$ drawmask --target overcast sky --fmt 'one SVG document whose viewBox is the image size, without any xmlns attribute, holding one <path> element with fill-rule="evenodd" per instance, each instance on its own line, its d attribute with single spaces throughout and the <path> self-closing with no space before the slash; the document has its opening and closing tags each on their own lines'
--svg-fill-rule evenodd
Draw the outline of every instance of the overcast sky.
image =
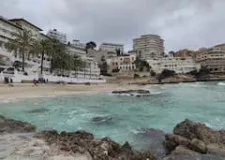
<svg viewBox="0 0 225 160">
<path fill-rule="evenodd" d="M 225 43 L 225 0 L 1 0 L 0 11 L 0 15 L 1 15 L 7 18 L 25 18 L 41 28 L 46 32 L 51 28 L 55 28 L 67 34 L 69 40 L 76 39 L 86 42 L 91 40 L 96 41 L 98 45 L 102 42 L 124 43 L 126 50 L 132 50 L 132 39 L 142 34 L 159 34 L 165 41 L 165 45 L 166 51 L 184 49 L 184 48 L 195 49 L 202 47 L 209 47 L 221 43 Z"/>
</svg>

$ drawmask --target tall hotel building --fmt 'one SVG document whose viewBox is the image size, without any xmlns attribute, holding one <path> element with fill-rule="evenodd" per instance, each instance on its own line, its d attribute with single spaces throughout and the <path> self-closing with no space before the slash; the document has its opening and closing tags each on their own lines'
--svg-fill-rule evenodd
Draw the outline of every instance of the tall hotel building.
<svg viewBox="0 0 225 160">
<path fill-rule="evenodd" d="M 133 39 L 133 50 L 137 52 L 137 56 L 138 55 L 143 59 L 151 59 L 157 57 L 162 57 L 164 53 L 164 41 L 161 37 L 157 35 L 148 34 L 146 35 L 142 35 L 141 37 Z"/>
</svg>

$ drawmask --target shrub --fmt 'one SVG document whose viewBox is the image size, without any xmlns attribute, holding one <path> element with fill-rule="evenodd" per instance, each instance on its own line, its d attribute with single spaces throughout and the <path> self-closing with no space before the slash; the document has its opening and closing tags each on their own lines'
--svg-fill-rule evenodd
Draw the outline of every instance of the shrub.
<svg viewBox="0 0 225 160">
<path fill-rule="evenodd" d="M 134 74 L 134 79 L 139 78 L 140 78 L 140 75 L 136 74 Z"/>
<path fill-rule="evenodd" d="M 113 73 L 117 73 L 121 70 L 118 68 L 114 69 L 112 71 Z"/>
</svg>

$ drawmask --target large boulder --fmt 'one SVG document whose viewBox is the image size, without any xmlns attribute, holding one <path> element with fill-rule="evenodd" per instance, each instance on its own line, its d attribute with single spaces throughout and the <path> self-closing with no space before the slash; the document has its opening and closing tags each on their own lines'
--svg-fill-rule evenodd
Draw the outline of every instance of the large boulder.
<svg viewBox="0 0 225 160">
<path fill-rule="evenodd" d="M 172 153 L 162 159 L 165 160 L 201 160 L 201 154 L 198 153 L 193 151 L 188 148 L 184 146 L 177 146 L 175 150 Z"/>
<path fill-rule="evenodd" d="M 206 152 L 207 154 L 207 149 L 206 144 L 202 141 L 197 139 L 193 139 L 189 145 L 189 148 L 193 150 L 194 151 L 205 154 Z"/>
<path fill-rule="evenodd" d="M 174 128 L 174 134 L 179 135 L 191 140 L 194 139 L 198 139 L 206 143 L 206 144 L 215 143 L 221 144 L 225 144 L 225 131 L 223 130 L 217 131 L 213 130 L 205 125 L 206 124 L 196 123 L 187 119 L 183 122 L 182 122 L 179 124 Z"/>
<path fill-rule="evenodd" d="M 109 116 L 105 116 L 103 117 L 96 117 L 92 118 L 92 122 L 99 123 L 103 123 L 112 121 L 113 118 Z"/>
<path fill-rule="evenodd" d="M 185 120 L 179 124 L 174 128 L 173 134 L 168 134 L 166 135 L 166 139 L 164 143 L 167 150 L 167 154 L 171 154 L 178 151 L 176 151 L 178 146 L 183 146 L 195 152 L 202 154 L 202 155 L 205 159 L 207 159 L 207 157 L 213 157 L 210 155 L 216 155 L 214 156 L 217 157 L 221 157 L 219 156 L 225 157 L 225 131 L 223 130 L 216 131 L 208 127 L 204 124 L 194 122 L 189 120 Z M 209 154 L 210 156 L 205 156 Z M 204 157 L 203 155 L 205 154 L 206 154 Z"/>
<path fill-rule="evenodd" d="M 118 95 L 125 95 L 137 97 L 147 97 L 151 96 L 150 91 L 148 90 L 117 90 L 119 91 L 114 91 L 111 93 Z"/>
<path fill-rule="evenodd" d="M 185 146 L 187 147 L 190 143 L 191 141 L 188 139 L 184 137 L 178 135 L 172 134 L 167 134 L 165 138 L 167 139 L 165 140 L 164 144 L 166 148 L 168 153 L 169 153 L 175 149 L 176 147 L 182 145 L 180 146 Z"/>
<path fill-rule="evenodd" d="M 38 133 L 36 137 L 41 138 L 43 138 L 49 145 L 53 145 L 58 147 L 58 148 L 64 152 L 67 152 L 73 155 L 80 153 L 81 154 L 90 154 L 93 160 L 142 160 L 147 159 L 152 160 L 156 160 L 156 158 L 149 152 L 140 152 L 132 149 L 128 142 L 126 143 L 122 146 L 108 138 L 98 139 L 95 138 L 92 134 L 82 131 L 71 133 L 64 132 L 60 133 L 59 133 L 55 131 L 43 131 L 45 132 Z"/>
<path fill-rule="evenodd" d="M 36 128 L 35 126 L 29 123 L 19 121 L 5 118 L 6 117 L 0 116 L 0 133 L 22 133 L 31 132 L 35 132 Z"/>
<path fill-rule="evenodd" d="M 225 157 L 225 148 L 224 147 L 217 144 L 211 144 L 207 145 L 207 150 L 209 154 L 212 154 L 221 156 Z"/>
</svg>

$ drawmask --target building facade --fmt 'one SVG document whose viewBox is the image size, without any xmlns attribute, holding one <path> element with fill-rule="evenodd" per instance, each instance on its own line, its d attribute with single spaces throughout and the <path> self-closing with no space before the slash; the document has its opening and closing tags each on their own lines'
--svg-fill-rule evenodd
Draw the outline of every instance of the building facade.
<svg viewBox="0 0 225 160">
<path fill-rule="evenodd" d="M 78 40 L 73 40 L 71 45 L 77 48 L 84 50 L 86 49 L 86 44 L 84 43 L 82 43 Z"/>
<path fill-rule="evenodd" d="M 22 18 L 17 18 L 19 19 L 10 19 L 9 21 L 14 24 L 22 28 L 22 29 L 29 30 L 34 38 L 37 39 L 41 38 L 40 32 L 43 31 L 42 29 L 28 21 Z"/>
<path fill-rule="evenodd" d="M 4 70 L 8 70 L 9 68 L 13 68 L 18 75 L 23 75 L 23 72 L 21 72 L 21 68 L 19 67 L 16 69 L 13 67 L 15 63 L 22 63 L 22 58 L 20 54 L 16 54 L 14 51 L 10 52 L 5 48 L 5 44 L 10 40 L 16 39 L 13 35 L 13 34 L 21 32 L 25 29 L 31 31 L 32 34 L 35 39 L 39 40 L 49 38 L 49 37 L 41 33 L 42 30 L 38 27 L 24 19 L 13 19 L 9 20 L 3 17 L 0 17 L 0 73 Z M 86 77 L 87 79 L 91 78 L 98 79 L 100 76 L 100 70 L 97 63 L 93 58 L 89 57 L 86 56 L 86 54 L 85 49 L 74 46 L 73 45 L 65 44 L 66 46 L 67 51 L 69 54 L 79 56 L 85 63 L 84 69 L 82 69 L 78 71 L 79 75 L 78 77 L 84 78 Z M 33 56 L 35 55 L 26 56 L 25 61 L 25 71 L 27 74 L 27 78 L 29 78 L 29 76 L 32 81 L 32 75 L 34 78 L 37 74 L 39 78 L 39 76 L 41 63 L 41 54 L 37 55 Z M 51 74 L 50 72 L 51 58 L 46 55 L 44 55 L 43 68 L 43 74 L 47 76 Z M 55 75 L 50 75 L 53 76 Z"/>
<path fill-rule="evenodd" d="M 108 43 L 102 43 L 99 48 L 99 50 L 111 52 L 116 52 L 116 50 L 120 50 L 120 52 L 124 52 L 124 45 L 122 44 Z"/>
<path fill-rule="evenodd" d="M 210 70 L 211 73 L 221 73 L 225 72 L 225 45 L 219 45 L 217 46 L 216 46 L 198 53 L 195 58 L 196 62 L 200 63 L 202 67 L 205 67 Z"/>
<path fill-rule="evenodd" d="M 194 61 L 192 57 L 166 57 L 162 58 L 155 58 L 147 61 L 151 67 L 152 70 L 158 74 L 159 74 L 165 69 L 174 71 L 178 74 L 184 74 L 190 72 L 194 70 L 199 70 L 201 66 L 197 63 Z"/>
<path fill-rule="evenodd" d="M 50 38 L 54 38 L 58 40 L 62 43 L 66 44 L 67 42 L 67 37 L 65 33 L 60 33 L 62 32 L 57 31 L 57 29 L 51 29 L 53 30 L 49 30 L 47 34 L 47 36 L 52 37 Z"/>
<path fill-rule="evenodd" d="M 139 56 L 143 59 L 150 59 L 158 57 L 162 57 L 164 54 L 164 41 L 160 36 L 156 35 L 149 34 L 147 35 L 142 35 L 141 37 L 133 39 L 133 50 L 137 52 L 138 56 Z"/>
<path fill-rule="evenodd" d="M 136 56 L 135 54 L 131 54 L 131 55 L 128 54 L 126 55 L 114 57 L 107 59 L 107 63 L 109 67 L 109 70 L 112 71 L 116 69 L 119 69 L 121 71 L 132 71 L 136 69 L 135 60 L 136 60 Z"/>
</svg>

